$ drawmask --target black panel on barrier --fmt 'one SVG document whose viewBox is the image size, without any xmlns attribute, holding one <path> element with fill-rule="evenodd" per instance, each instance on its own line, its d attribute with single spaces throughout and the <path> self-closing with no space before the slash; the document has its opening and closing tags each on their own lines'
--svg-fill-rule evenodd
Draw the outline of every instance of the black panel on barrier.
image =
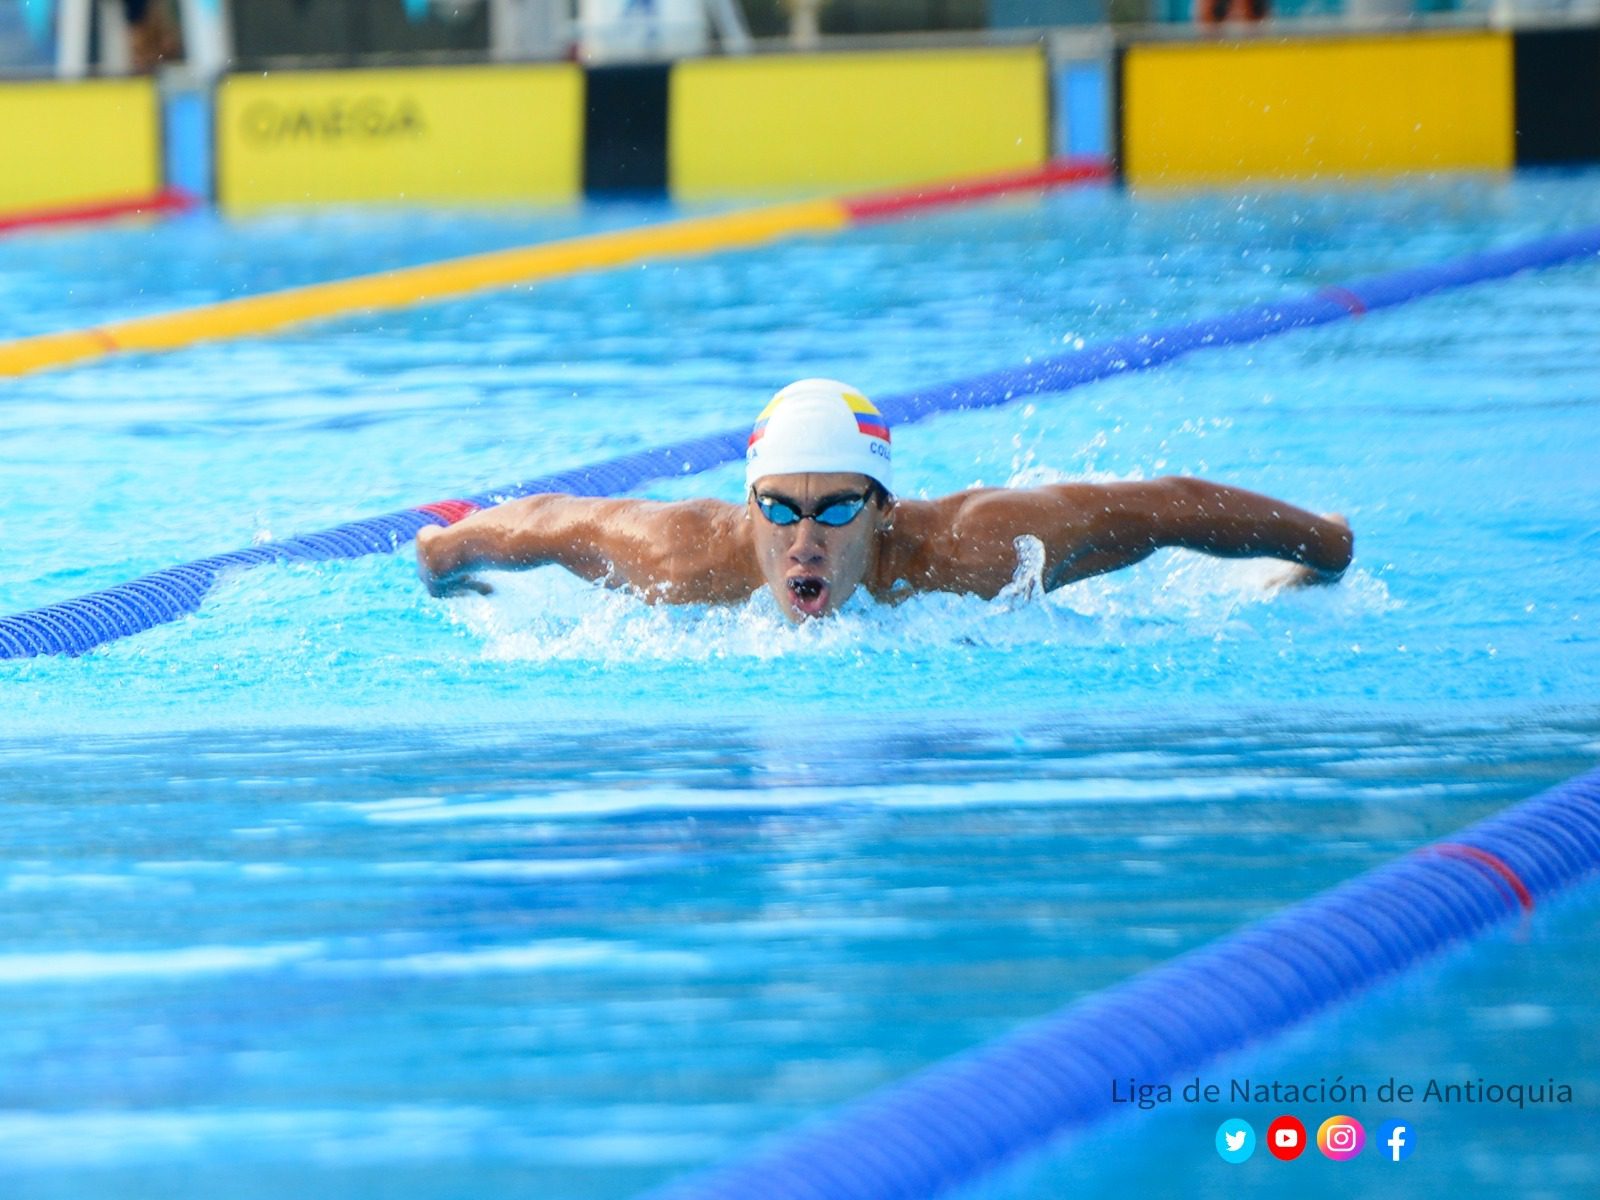
<svg viewBox="0 0 1600 1200">
<path fill-rule="evenodd" d="M 662 193 L 667 189 L 668 85 L 669 63 L 596 67 L 585 72 L 587 93 L 584 145 L 584 187 L 587 194 Z"/>
<path fill-rule="evenodd" d="M 1110 74 L 1110 107 L 1111 129 L 1110 142 L 1111 166 L 1114 182 L 1120 186 L 1126 185 L 1126 167 L 1127 155 L 1125 143 L 1126 127 L 1124 108 L 1126 101 L 1126 63 L 1129 45 L 1118 39 L 1112 50 L 1112 58 Z"/>
<path fill-rule="evenodd" d="M 1600 28 L 1524 30 L 1514 34 L 1516 162 L 1519 166 L 1600 162 Z"/>
</svg>

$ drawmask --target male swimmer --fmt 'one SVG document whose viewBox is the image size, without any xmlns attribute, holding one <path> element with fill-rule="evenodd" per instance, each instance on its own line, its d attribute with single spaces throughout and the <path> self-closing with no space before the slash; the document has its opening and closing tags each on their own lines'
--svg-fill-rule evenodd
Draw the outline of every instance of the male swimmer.
<svg viewBox="0 0 1600 1200">
<path fill-rule="evenodd" d="M 806 378 L 781 390 L 761 413 L 748 440 L 744 504 L 705 499 L 670 502 L 544 494 L 510 501 L 446 527 L 424 527 L 417 536 L 419 574 L 433 595 L 492 591 L 473 571 L 556 564 L 587 579 L 630 590 L 649 602 L 724 604 L 742 603 L 765 584 L 791 622 L 825 617 L 861 590 L 890 603 L 917 592 L 944 591 L 994 597 L 1013 579 L 1028 538 L 1043 549 L 1043 584 L 1048 590 L 1138 562 L 1162 547 L 1180 547 L 1222 557 L 1273 557 L 1297 564 L 1281 583 L 1325 584 L 1338 579 L 1352 560 L 1352 533 L 1342 516 L 1320 516 L 1253 492 L 1179 476 L 1140 482 L 1054 484 L 1028 489 L 974 488 L 926 501 L 893 497 L 888 423 L 862 394 L 837 381 Z"/>
</svg>

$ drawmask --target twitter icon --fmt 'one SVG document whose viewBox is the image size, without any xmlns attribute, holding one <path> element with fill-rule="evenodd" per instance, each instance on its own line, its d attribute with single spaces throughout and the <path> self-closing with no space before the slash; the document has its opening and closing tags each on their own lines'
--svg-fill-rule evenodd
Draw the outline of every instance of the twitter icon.
<svg viewBox="0 0 1600 1200">
<path fill-rule="evenodd" d="M 1216 1136 L 1216 1148 L 1219 1155 L 1224 1161 L 1231 1163 L 1243 1163 L 1251 1157 L 1256 1147 L 1256 1135 L 1254 1129 L 1248 1122 L 1241 1119 L 1228 1119 L 1219 1126 Z"/>
</svg>

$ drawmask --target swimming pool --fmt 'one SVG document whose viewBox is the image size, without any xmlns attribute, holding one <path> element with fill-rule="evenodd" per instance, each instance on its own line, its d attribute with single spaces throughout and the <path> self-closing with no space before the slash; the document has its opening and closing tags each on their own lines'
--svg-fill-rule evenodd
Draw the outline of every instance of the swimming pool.
<svg viewBox="0 0 1600 1200">
<path fill-rule="evenodd" d="M 255 570 L 221 585 L 199 615 L 88 655 L 4 663 L 7 927 L 0 959 L 0 1174 L 17 1195 L 260 1194 L 625 1196 L 1315 892 L 1594 764 L 1600 731 L 1592 690 L 1600 653 L 1586 559 L 1600 543 L 1600 491 L 1588 438 L 1600 389 L 1598 274 L 1591 265 L 1516 278 L 1006 409 L 946 415 L 896 431 L 897 477 L 909 495 L 1004 481 L 1196 473 L 1351 515 L 1357 566 L 1337 590 L 1268 598 L 1260 565 L 1168 556 L 1029 604 L 933 597 L 794 631 L 767 609 L 655 611 L 545 573 L 508 578 L 496 600 L 427 601 L 405 556 Z M 0 410 L 9 492 L 0 514 L 0 613 L 52 601 L 200 555 L 511 481 L 740 422 L 789 377 L 828 372 L 880 394 L 1015 364 L 1071 346 L 1600 220 L 1600 175 L 1420 182 L 1381 192 L 1164 197 L 1079 192 L 705 260 L 655 264 L 427 309 L 14 381 Z M 1572 1105 L 1414 1107 L 1423 1149 L 1404 1167 L 1404 1191 L 1594 1189 L 1594 889 L 1533 924 L 1434 965 L 1218 1074 L 1571 1082 Z M 548 214 L 329 215 L 230 226 L 204 219 L 0 243 L 0 320 L 18 335 L 664 215 L 640 206 Z M 1328 1196 L 1392 1167 L 1382 1162 L 1223 1165 L 1210 1147 L 1219 1120 L 1276 1111 L 1184 1105 L 1128 1117 L 984 1187 L 990 1195 L 1049 1196 L 1079 1186 L 1225 1195 L 1295 1185 Z M 651 489 L 658 496 L 738 493 L 730 468 Z"/>
</svg>

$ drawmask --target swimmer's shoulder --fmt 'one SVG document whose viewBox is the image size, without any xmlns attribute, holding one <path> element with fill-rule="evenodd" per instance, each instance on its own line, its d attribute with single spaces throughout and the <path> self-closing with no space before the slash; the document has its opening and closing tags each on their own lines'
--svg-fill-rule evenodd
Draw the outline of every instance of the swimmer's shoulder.
<svg viewBox="0 0 1600 1200">
<path fill-rule="evenodd" d="M 930 547 L 936 550 L 958 533 L 962 521 L 979 509 L 990 496 L 1004 493 L 1006 489 L 991 487 L 973 487 L 928 500 L 897 499 L 893 519 L 894 529 L 907 543 L 920 549 Z"/>
<path fill-rule="evenodd" d="M 668 556 L 675 562 L 693 562 L 696 556 L 711 561 L 729 553 L 730 544 L 747 535 L 742 507 L 707 498 L 669 501 L 543 493 L 511 501 L 490 513 L 504 514 L 499 519 L 524 540 L 534 539 L 570 568 L 581 558 L 600 564 L 628 561 L 641 563 Z"/>
<path fill-rule="evenodd" d="M 881 561 L 879 586 L 873 590 L 882 598 L 899 597 L 906 591 L 942 590 L 952 585 L 951 566 L 961 550 L 960 527 L 964 513 L 984 494 L 998 489 L 970 488 L 932 499 L 896 499 L 889 539 L 889 551 Z"/>
<path fill-rule="evenodd" d="M 744 507 L 723 501 L 707 498 L 693 498 L 676 501 L 657 501 L 643 500 L 631 501 L 633 515 L 655 526 L 660 535 L 678 540 L 694 540 L 700 542 L 722 541 L 743 532 L 746 522 Z"/>
<path fill-rule="evenodd" d="M 1010 580 L 1015 569 L 1017 535 L 1058 526 L 1071 526 L 1085 508 L 1086 498 L 1075 493 L 1070 485 L 1048 485 L 1037 488 L 972 487 L 931 500 L 897 502 L 891 551 L 885 572 L 889 585 L 902 581 L 911 591 L 946 590 L 992 595 Z"/>
<path fill-rule="evenodd" d="M 745 507 L 707 498 L 669 502 L 640 502 L 639 516 L 649 524 L 648 539 L 653 546 L 648 573 L 649 586 L 636 589 L 649 601 L 721 604 L 743 602 L 762 582 L 752 550 Z"/>
<path fill-rule="evenodd" d="M 590 527 L 593 532 L 606 531 L 697 536 L 727 531 L 738 526 L 744 517 L 742 507 L 709 498 L 666 501 L 631 498 L 577 496 L 564 493 L 542 493 L 511 501 L 501 507 L 508 517 L 522 522 L 581 523 Z"/>
</svg>

